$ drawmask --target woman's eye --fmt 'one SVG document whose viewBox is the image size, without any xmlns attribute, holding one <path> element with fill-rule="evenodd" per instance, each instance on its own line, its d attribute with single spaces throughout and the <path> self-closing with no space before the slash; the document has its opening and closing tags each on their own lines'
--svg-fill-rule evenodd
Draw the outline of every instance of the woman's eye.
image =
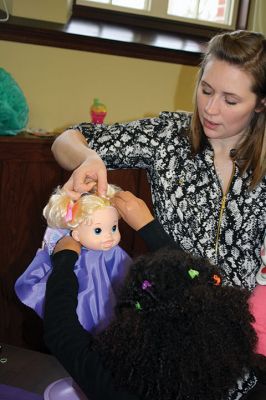
<svg viewBox="0 0 266 400">
<path fill-rule="evenodd" d="M 202 89 L 202 93 L 206 95 L 211 95 L 211 91 L 205 90 L 207 89 Z"/>
<path fill-rule="evenodd" d="M 102 231 L 102 229 L 100 228 L 96 228 L 95 227 L 94 232 L 96 235 L 100 235 Z"/>
<path fill-rule="evenodd" d="M 115 225 L 112 227 L 112 231 L 113 233 L 117 231 L 117 225 Z"/>
<path fill-rule="evenodd" d="M 232 100 L 225 99 L 226 103 L 229 105 L 235 105 L 238 103 L 236 101 Z"/>
</svg>

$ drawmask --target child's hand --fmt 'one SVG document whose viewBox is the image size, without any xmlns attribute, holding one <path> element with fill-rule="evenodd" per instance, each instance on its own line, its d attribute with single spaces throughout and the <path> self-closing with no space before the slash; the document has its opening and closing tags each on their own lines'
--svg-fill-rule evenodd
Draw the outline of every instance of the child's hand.
<svg viewBox="0 0 266 400">
<path fill-rule="evenodd" d="M 121 191 L 117 193 L 112 199 L 112 203 L 126 223 L 132 227 L 133 229 L 137 231 L 150 222 L 155 219 L 154 218 L 146 204 L 142 199 L 138 198 L 128 191 Z"/>
<path fill-rule="evenodd" d="M 81 247 L 80 243 L 75 240 L 70 236 L 64 236 L 63 238 L 58 241 L 54 249 L 54 250 L 53 254 L 63 250 L 72 250 L 76 252 L 79 255 L 81 251 Z"/>
</svg>

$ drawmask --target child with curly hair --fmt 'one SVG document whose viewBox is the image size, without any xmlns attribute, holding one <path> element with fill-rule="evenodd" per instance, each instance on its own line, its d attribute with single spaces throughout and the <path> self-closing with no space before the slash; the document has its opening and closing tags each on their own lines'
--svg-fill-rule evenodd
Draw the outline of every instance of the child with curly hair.
<svg viewBox="0 0 266 400">
<path fill-rule="evenodd" d="M 47 283 L 44 323 L 44 338 L 48 347 L 79 385 L 90 400 L 127 400 L 142 399 L 165 400 L 215 400 L 236 399 L 236 382 L 254 367 L 255 360 L 256 334 L 252 324 L 254 319 L 249 310 L 249 292 L 245 289 L 222 285 L 223 277 L 220 270 L 202 258 L 196 258 L 177 249 L 148 210 L 144 202 L 127 192 L 114 196 L 113 203 L 127 223 L 139 232 L 152 249 L 163 247 L 156 252 L 139 257 L 133 264 L 118 297 L 116 309 L 116 317 L 108 328 L 94 337 L 84 330 L 78 321 L 76 313 L 78 284 L 73 268 L 80 252 L 80 244 L 70 237 L 66 237 L 58 243 L 52 256 L 53 270 Z M 136 203 L 132 208 L 132 195 Z M 262 400 L 266 397 L 255 397 Z"/>
</svg>

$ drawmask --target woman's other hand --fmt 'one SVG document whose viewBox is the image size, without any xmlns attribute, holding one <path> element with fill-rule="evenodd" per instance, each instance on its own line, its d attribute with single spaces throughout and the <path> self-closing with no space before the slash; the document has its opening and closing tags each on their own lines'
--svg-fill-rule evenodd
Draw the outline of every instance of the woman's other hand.
<svg viewBox="0 0 266 400">
<path fill-rule="evenodd" d="M 121 191 L 116 194 L 112 200 L 112 203 L 119 213 L 125 222 L 129 225 L 135 230 L 137 231 L 150 222 L 155 219 L 154 218 L 145 202 L 141 199 L 135 196 L 129 191 Z"/>
</svg>

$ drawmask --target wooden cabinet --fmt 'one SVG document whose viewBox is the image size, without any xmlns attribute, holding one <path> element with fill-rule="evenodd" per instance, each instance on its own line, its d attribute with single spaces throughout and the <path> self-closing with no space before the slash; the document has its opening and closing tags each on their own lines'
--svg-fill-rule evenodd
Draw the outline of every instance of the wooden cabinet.
<svg viewBox="0 0 266 400">
<path fill-rule="evenodd" d="M 46 222 L 42 216 L 42 210 L 55 187 L 64 183 L 67 179 L 70 173 L 64 170 L 57 165 L 50 150 L 53 139 L 43 138 L 28 138 L 19 135 L 15 137 L 0 137 L 0 180 L 1 184 L 0 209 L 0 247 L 1 251 L 0 274 L 0 342 L 26 347 L 38 350 L 44 350 L 42 342 L 42 322 L 33 311 L 21 304 L 16 297 L 14 290 L 14 283 L 30 263 L 41 244 L 44 231 L 46 227 Z M 141 170 L 118 170 L 109 172 L 108 182 L 116 184 L 125 190 L 129 190 L 146 201 L 151 206 L 150 190 L 145 171 Z M 120 244 L 130 255 L 135 256 L 146 251 L 145 245 L 125 223 L 121 220 L 120 227 L 122 239 Z"/>
</svg>

